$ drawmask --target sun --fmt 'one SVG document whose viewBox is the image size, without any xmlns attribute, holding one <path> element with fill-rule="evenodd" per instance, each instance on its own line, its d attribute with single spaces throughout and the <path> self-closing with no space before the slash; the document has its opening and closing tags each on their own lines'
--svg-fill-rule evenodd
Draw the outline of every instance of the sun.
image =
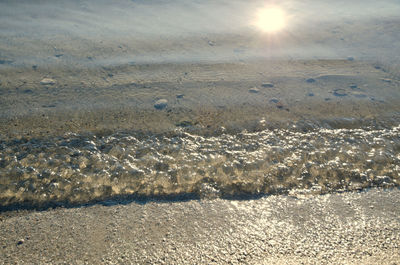
<svg viewBox="0 0 400 265">
<path fill-rule="evenodd" d="M 286 25 L 286 15 L 284 11 L 280 8 L 278 7 L 268 7 L 266 8 L 260 9 L 257 13 L 257 17 L 255 22 L 255 26 L 261 30 L 268 33 L 273 33 L 282 30 Z"/>
</svg>

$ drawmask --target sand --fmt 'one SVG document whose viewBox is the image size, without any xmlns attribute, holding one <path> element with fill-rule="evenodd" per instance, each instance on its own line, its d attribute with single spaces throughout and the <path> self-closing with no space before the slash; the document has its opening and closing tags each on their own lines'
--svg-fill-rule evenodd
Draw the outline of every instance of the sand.
<svg viewBox="0 0 400 265">
<path fill-rule="evenodd" d="M 305 121 L 329 128 L 353 128 L 372 123 L 391 125 L 398 124 L 399 114 L 400 82 L 395 70 L 366 61 L 335 60 L 265 60 L 224 63 L 125 65 L 103 68 L 40 67 L 36 69 L 15 67 L 3 69 L 0 73 L 1 86 L 0 111 L 0 129 L 7 137 L 45 137 L 62 135 L 67 132 L 78 133 L 109 133 L 120 130 L 141 131 L 152 133 L 169 132 L 181 127 L 190 127 L 191 131 L 204 132 L 214 132 L 223 127 L 229 131 L 256 130 L 275 127 L 282 128 L 300 121 Z M 168 100 L 167 106 L 161 110 L 155 108 L 153 104 L 162 99 Z M 45 86 L 40 83 L 46 76 L 54 79 L 57 83 Z M 266 83 L 271 83 L 274 87 L 262 87 Z M 249 92 L 254 87 L 260 91 L 256 93 Z M 259 124 L 261 120 L 265 121 L 264 127 Z M 316 82 L 307 82 L 311 77 Z"/>
<path fill-rule="evenodd" d="M 285 1 L 281 6 L 290 13 L 290 24 L 282 32 L 267 34 L 252 26 L 252 18 L 265 1 L 167 1 L 114 1 L 112 7 L 104 1 L 71 1 L 64 3 L 43 0 L 33 3 L 26 1 L 2 1 L 0 8 L 0 264 L 399 264 L 400 230 L 399 152 L 400 95 L 399 50 L 399 4 L 395 1 L 354 1 L 345 4 L 329 1 Z"/>
<path fill-rule="evenodd" d="M 271 194 L 287 193 L 299 189 L 307 193 L 322 193 L 376 187 L 396 187 L 399 182 L 399 158 L 400 82 L 393 69 L 362 60 L 335 59 L 331 60 L 251 60 L 242 62 L 214 63 L 127 65 L 85 68 L 74 67 L 29 68 L 11 67 L 0 71 L 1 79 L 5 82 L 2 86 L 0 125 L 0 153 L 4 158 L 0 161 L 1 205 L 5 209 L 56 204 L 82 204 L 111 197 L 130 196 L 167 196 L 194 195 L 198 197 L 234 197 L 238 195 Z M 53 80 L 42 81 L 45 76 Z M 24 83 L 18 85 L 23 77 Z"/>
<path fill-rule="evenodd" d="M 159 201 L 110 201 L 95 205 L 72 208 L 60 208 L 43 211 L 2 213 L 0 224 L 0 264 L 188 264 L 397 264 L 400 260 L 399 250 L 400 244 L 400 193 L 399 189 L 389 190 L 373 189 L 362 193 L 346 193 L 317 196 L 292 197 L 288 196 L 269 196 L 253 200 L 219 200 Z"/>
</svg>

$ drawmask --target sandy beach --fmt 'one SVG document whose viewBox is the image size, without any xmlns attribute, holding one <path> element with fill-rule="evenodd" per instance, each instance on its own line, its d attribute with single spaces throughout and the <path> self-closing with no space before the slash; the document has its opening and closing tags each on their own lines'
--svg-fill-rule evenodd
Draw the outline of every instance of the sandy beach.
<svg viewBox="0 0 400 265">
<path fill-rule="evenodd" d="M 0 264 L 400 264 L 400 56 L 399 3 L 393 0 L 373 1 L 282 1 L 273 5 L 264 1 L 112 1 L 42 1 L 1 1 L 0 6 Z"/>
<path fill-rule="evenodd" d="M 345 128 L 358 127 L 362 124 L 370 125 L 372 120 L 376 123 L 391 125 L 398 124 L 399 112 L 399 87 L 400 83 L 395 70 L 369 62 L 359 61 L 344 60 L 296 60 L 292 61 L 278 60 L 266 60 L 237 63 L 138 65 L 126 65 L 104 68 L 72 69 L 66 67 L 22 68 L 10 68 L 0 71 L 0 77 L 2 81 L 1 114 L 1 130 L 10 136 L 28 137 L 61 135 L 66 132 L 79 133 L 91 132 L 95 133 L 119 131 L 123 130 L 156 133 L 168 132 L 183 126 L 200 133 L 207 131 L 212 133 L 223 127 L 229 131 L 249 130 L 278 127 L 287 127 L 300 121 L 304 121 L 328 128 Z M 161 111 L 153 106 L 159 99 L 166 99 L 167 105 Z M 45 78 L 50 78 L 53 83 L 45 84 L 41 81 Z M 265 125 L 260 124 L 261 119 L 265 121 Z"/>
<path fill-rule="evenodd" d="M 13 212 L 0 215 L 1 264 L 199 264 L 375 264 L 399 264 L 400 228 L 400 194 L 398 189 L 390 190 L 373 189 L 366 192 L 297 197 L 285 196 L 269 196 L 252 200 L 212 200 L 117 202 L 109 201 L 96 205 L 66 209 L 60 208 L 36 212 Z"/>
<path fill-rule="evenodd" d="M 268 61 L 216 64 L 126 66 L 107 69 L 114 74 L 110 81 L 101 79 L 94 68 L 84 76 L 93 86 L 82 86 L 77 83 L 84 78 L 76 69 L 75 75 L 68 75 L 65 68 L 51 69 L 52 84 L 43 84 L 41 69 L 21 71 L 28 81 L 28 91 L 13 88 L 20 73 L 10 68 L 1 72 L 7 84 L 3 86 L 1 129 L 1 205 L 5 209 L 21 206 L 40 207 L 42 203 L 80 204 L 118 196 L 176 196 L 192 194 L 198 197 L 229 197 L 239 195 L 276 194 L 299 190 L 316 194 L 373 187 L 393 187 L 399 184 L 399 155 L 400 83 L 395 74 L 367 62 L 346 60 L 288 61 Z"/>
</svg>

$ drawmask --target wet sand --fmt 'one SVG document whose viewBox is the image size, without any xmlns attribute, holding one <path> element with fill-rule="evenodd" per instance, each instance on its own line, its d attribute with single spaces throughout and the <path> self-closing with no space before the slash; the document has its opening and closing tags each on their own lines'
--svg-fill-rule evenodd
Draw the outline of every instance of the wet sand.
<svg viewBox="0 0 400 265">
<path fill-rule="evenodd" d="M 113 67 L 73 69 L 67 67 L 41 68 L 7 68 L 0 72 L 2 83 L 0 138 L 1 207 L 5 210 L 21 207 L 46 207 L 50 205 L 74 205 L 117 197 L 187 196 L 228 198 L 243 195 L 276 194 L 295 192 L 321 194 L 329 192 L 377 187 L 396 187 L 399 183 L 399 159 L 400 81 L 393 70 L 369 61 L 343 60 L 288 61 L 264 60 L 237 63 L 121 65 Z"/>
<path fill-rule="evenodd" d="M 398 124 L 399 116 L 400 82 L 395 69 L 365 61 L 333 60 L 260 60 L 235 63 L 122 65 L 113 67 L 75 68 L 53 66 L 34 69 L 17 67 L 5 68 L 0 71 L 1 88 L 0 109 L 0 129 L 6 137 L 44 137 L 61 135 L 66 132 L 79 133 L 107 133 L 124 130 L 157 133 L 172 131 L 181 127 L 190 127 L 191 131 L 214 133 L 223 127 L 229 131 L 258 130 L 265 128 L 283 128 L 302 121 L 313 123 L 316 127 L 337 128 L 354 128 L 373 123 L 390 126 Z M 162 110 L 153 107 L 159 99 L 166 99 L 167 105 Z M 46 78 L 50 78 L 53 83 L 42 82 Z M 264 119 L 264 125 L 259 123 Z"/>
<path fill-rule="evenodd" d="M 265 34 L 251 27 L 251 20 L 265 1 L 236 1 L 216 3 L 212 1 L 172 1 L 166 5 L 158 1 L 131 1 L 119 0 L 110 5 L 101 1 L 71 1 L 64 3 L 49 1 L 2 1 L 0 12 L 0 264 L 45 264 L 52 263 L 91 264 L 244 264 L 395 264 L 399 263 L 400 96 L 399 55 L 399 4 L 395 1 L 353 1 L 347 5 L 330 1 L 286 2 L 281 6 L 290 12 L 290 26 L 279 34 Z"/>
<path fill-rule="evenodd" d="M 223 64 L 127 66 L 107 69 L 100 79 L 98 69 L 84 76 L 77 71 L 70 75 L 65 74 L 65 69 L 43 73 L 41 69 L 18 71 L 8 69 L 2 71 L 1 138 L 3 192 L 0 236 L 2 240 L 1 259 L 4 264 L 17 263 L 128 264 L 132 263 L 197 264 L 313 264 L 396 264 L 399 260 L 399 189 L 336 194 L 341 190 L 354 190 L 371 187 L 397 187 L 399 174 L 398 159 L 399 81 L 394 73 L 372 63 L 347 60 L 323 60 L 319 61 L 270 61 Z M 153 195 L 194 194 L 204 200 L 151 201 Z M 181 150 L 190 154 L 195 150 L 205 157 L 172 156 L 176 136 L 185 143 Z M 239 198 L 241 194 L 278 194 L 282 192 L 289 195 L 274 195 L 254 200 L 224 200 L 217 197 Z M 324 138 L 328 153 L 308 149 L 307 141 L 314 142 Z M 144 195 L 146 202 L 124 201 L 124 195 Z M 233 153 L 220 162 L 219 147 Z M 166 108 L 154 108 L 158 99 L 167 99 Z M 50 209 L 52 200 L 60 205 L 77 207 Z M 107 198 L 115 199 L 86 207 L 85 203 L 98 201 Z M 45 77 L 54 79 L 56 83 L 44 85 L 40 83 Z M 296 151 L 301 162 L 289 161 Z M 28 212 L 20 209 L 33 208 L 48 210 Z M 98 151 L 102 160 L 91 160 Z M 330 164 L 328 169 L 319 169 L 322 163 Z M 241 155 L 244 163 L 233 164 Z M 181 168 L 174 165 L 180 162 L 188 163 Z M 226 162 L 232 162 L 232 175 Z M 216 170 L 208 171 L 207 163 Z M 335 161 L 336 152 L 342 161 Z M 309 171 L 301 173 L 304 165 Z M 304 173 L 305 178 L 295 180 Z"/>
<path fill-rule="evenodd" d="M 3 69 L 1 97 L 2 207 L 0 236 L 2 240 L 1 259 L 4 264 L 17 263 L 127 264 L 131 263 L 206 264 L 297 264 L 301 263 L 394 264 L 399 261 L 399 189 L 336 194 L 342 190 L 354 190 L 372 187 L 397 187 L 399 175 L 398 161 L 399 81 L 395 73 L 370 62 L 346 60 L 288 61 L 268 61 L 218 64 L 126 66 L 93 71 L 84 75 L 77 70 L 68 76 L 64 67 L 60 70 L 25 69 L 19 72 L 14 69 Z M 194 194 L 204 200 L 160 202 L 150 200 L 155 195 L 169 194 Z M 286 195 L 274 195 L 254 200 L 206 200 L 210 198 L 238 198 L 243 194 L 279 194 L 283 189 Z M 180 150 L 192 155 L 194 150 L 200 152 L 200 157 L 172 156 L 176 136 L 185 143 Z M 123 202 L 124 195 L 143 195 L 147 203 Z M 328 149 L 314 153 L 306 147 L 321 140 Z M 213 148 L 233 152 L 222 161 Z M 85 203 L 107 198 L 116 200 L 85 207 Z M 158 99 L 167 99 L 167 107 L 155 108 Z M 58 205 L 78 207 L 50 209 L 52 200 Z M 33 207 L 44 211 L 25 212 L 20 209 Z M 54 78 L 54 84 L 43 84 L 43 78 Z M 297 149 L 301 163 L 291 160 Z M 186 169 L 176 166 L 177 161 L 187 162 Z M 319 169 L 323 163 L 330 164 L 328 169 Z M 97 151 L 101 160 L 91 160 Z M 216 170 L 207 170 L 207 163 Z M 234 164 L 237 157 L 244 161 Z"/>
<path fill-rule="evenodd" d="M 0 214 L 0 259 L 2 264 L 54 264 L 66 262 L 70 264 L 326 264 L 398 264 L 400 257 L 399 253 L 400 241 L 400 193 L 399 189 L 389 190 L 374 189 L 364 192 L 292 197 L 288 196 L 270 196 L 253 200 L 194 200 L 188 201 L 106 202 L 102 205 L 85 206 L 67 209 L 61 208 L 38 212 L 12 212 Z"/>
</svg>

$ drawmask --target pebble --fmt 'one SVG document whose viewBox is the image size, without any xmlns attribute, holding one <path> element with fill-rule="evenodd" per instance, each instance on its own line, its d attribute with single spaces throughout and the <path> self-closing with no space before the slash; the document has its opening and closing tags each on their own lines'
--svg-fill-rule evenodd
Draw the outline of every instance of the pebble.
<svg viewBox="0 0 400 265">
<path fill-rule="evenodd" d="M 249 91 L 251 93 L 259 93 L 259 89 L 255 87 L 254 88 L 250 88 Z"/>
<path fill-rule="evenodd" d="M 359 87 L 355 84 L 353 84 L 349 86 L 351 87 L 349 88 L 353 89 L 357 89 Z"/>
<path fill-rule="evenodd" d="M 45 105 L 47 104 L 41 106 L 44 108 L 54 108 L 57 106 L 54 104 Z"/>
<path fill-rule="evenodd" d="M 309 98 L 310 97 L 313 97 L 314 95 L 314 93 L 308 93 Z"/>
<path fill-rule="evenodd" d="M 265 88 L 270 88 L 274 87 L 274 84 L 270 83 L 263 83 L 261 86 Z"/>
<path fill-rule="evenodd" d="M 179 94 L 175 96 L 177 97 L 175 98 L 184 98 L 184 94 Z"/>
<path fill-rule="evenodd" d="M 276 98 L 272 98 L 271 100 L 270 98 L 270 102 L 274 103 L 278 103 L 280 101 Z"/>
<path fill-rule="evenodd" d="M 187 121 L 186 120 L 182 121 L 176 124 L 176 126 L 181 127 L 188 127 L 193 126 L 193 123 L 191 121 Z"/>
<path fill-rule="evenodd" d="M 155 108 L 159 110 L 161 110 L 167 107 L 168 101 L 165 99 L 160 99 L 156 101 L 154 105 Z"/>
<path fill-rule="evenodd" d="M 283 104 L 281 102 L 277 102 L 276 105 L 277 108 L 282 109 L 283 108 Z"/>
<path fill-rule="evenodd" d="M 348 57 L 347 60 L 350 61 L 354 61 L 354 57 Z"/>
<path fill-rule="evenodd" d="M 25 242 L 24 239 L 20 239 L 17 243 L 17 245 L 21 245 Z"/>
<path fill-rule="evenodd" d="M 57 82 L 53 79 L 49 78 L 45 78 L 41 80 L 40 83 L 42 85 L 53 85 Z"/>
<path fill-rule="evenodd" d="M 336 89 L 333 91 L 333 95 L 339 97 L 347 96 L 347 94 L 345 90 L 343 89 Z"/>
<path fill-rule="evenodd" d="M 316 80 L 312 78 L 309 78 L 305 81 L 308 83 L 315 83 L 316 81 Z"/>
<path fill-rule="evenodd" d="M 21 92 L 25 94 L 30 94 L 34 92 L 30 89 L 26 89 Z"/>
</svg>

